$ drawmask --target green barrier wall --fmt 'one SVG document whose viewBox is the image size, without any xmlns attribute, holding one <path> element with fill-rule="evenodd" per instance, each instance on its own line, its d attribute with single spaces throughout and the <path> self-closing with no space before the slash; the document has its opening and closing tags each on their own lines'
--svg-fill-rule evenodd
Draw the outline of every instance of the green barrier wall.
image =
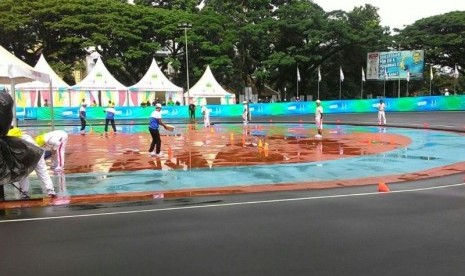
<svg viewBox="0 0 465 276">
<path fill-rule="evenodd" d="M 435 111 L 465 111 L 465 95 L 457 96 L 438 96 L 420 97 L 390 98 L 384 99 L 386 106 L 386 111 L 390 112 Z M 291 115 L 308 114 L 313 114 L 315 109 L 315 102 L 286 102 L 282 103 L 264 103 L 250 104 L 249 108 L 253 116 Z M 322 105 L 325 113 L 360 113 L 375 112 L 379 100 L 375 99 L 367 99 L 365 100 L 344 100 L 322 101 Z M 116 111 L 115 119 L 141 119 L 148 118 L 155 107 L 115 107 Z M 51 109 L 47 107 L 40 108 L 17 108 L 17 115 L 20 120 L 28 119 L 37 120 L 51 120 Z M 236 117 L 241 116 L 242 110 L 242 104 L 234 105 L 208 105 L 211 117 Z M 79 120 L 79 107 L 65 107 L 61 108 L 54 108 L 54 120 Z M 188 111 L 186 106 L 164 106 L 162 109 L 163 118 L 188 118 Z M 105 113 L 103 107 L 87 107 L 87 119 L 105 119 Z M 196 113 L 200 116 L 200 107 L 198 107 Z"/>
</svg>

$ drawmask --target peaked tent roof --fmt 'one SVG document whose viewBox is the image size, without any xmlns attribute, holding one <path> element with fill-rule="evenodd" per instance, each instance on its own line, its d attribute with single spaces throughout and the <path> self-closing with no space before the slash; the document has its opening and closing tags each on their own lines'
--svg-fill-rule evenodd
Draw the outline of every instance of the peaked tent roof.
<svg viewBox="0 0 465 276">
<path fill-rule="evenodd" d="M 62 88 L 66 89 L 70 86 L 60 78 L 54 71 L 50 66 L 43 55 L 42 53 L 37 63 L 33 68 L 37 70 L 49 74 L 52 81 L 52 89 L 58 89 Z M 20 89 L 49 89 L 49 84 L 47 84 L 37 81 L 32 81 L 34 82 L 25 83 L 17 85 L 16 87 Z"/>
<path fill-rule="evenodd" d="M 100 57 L 95 65 L 88 75 L 80 82 L 69 88 L 72 90 L 127 90 L 127 87 L 122 84 L 113 77 L 105 66 Z"/>
<path fill-rule="evenodd" d="M 46 83 L 49 83 L 50 77 L 49 75 L 38 71 L 19 59 L 14 55 L 1 46 L 0 47 L 0 83 L 6 84 L 10 84 L 13 79 L 15 83 L 19 83 L 30 82 L 36 80 Z"/>
<path fill-rule="evenodd" d="M 128 87 L 130 91 L 168 91 L 172 92 L 179 91 L 183 92 L 183 88 L 177 86 L 170 81 L 163 73 L 159 67 L 154 57 L 150 66 L 146 73 L 140 81 L 132 86 Z"/>
<path fill-rule="evenodd" d="M 232 95 L 232 93 L 227 92 L 216 80 L 211 71 L 210 66 L 207 67 L 204 73 L 197 83 L 192 87 L 190 88 L 189 95 L 191 97 L 219 97 L 228 95 Z M 188 96 L 188 92 L 184 93 L 185 98 Z"/>
</svg>

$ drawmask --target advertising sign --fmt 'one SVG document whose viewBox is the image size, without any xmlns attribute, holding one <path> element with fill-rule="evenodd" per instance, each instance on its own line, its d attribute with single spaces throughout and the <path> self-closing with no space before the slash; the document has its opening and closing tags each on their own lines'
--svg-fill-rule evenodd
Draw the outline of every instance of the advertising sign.
<svg viewBox="0 0 465 276">
<path fill-rule="evenodd" d="M 424 63 L 424 50 L 414 50 L 410 51 L 401 51 L 379 52 L 372 52 L 367 54 L 367 80 L 380 80 L 378 81 L 387 80 L 405 80 L 408 78 L 411 80 L 418 80 L 423 79 Z"/>
</svg>

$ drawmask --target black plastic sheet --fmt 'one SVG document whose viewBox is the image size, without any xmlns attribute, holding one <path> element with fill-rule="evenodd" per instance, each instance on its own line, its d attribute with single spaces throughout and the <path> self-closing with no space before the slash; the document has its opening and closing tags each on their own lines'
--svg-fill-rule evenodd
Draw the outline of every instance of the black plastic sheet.
<svg viewBox="0 0 465 276">
<path fill-rule="evenodd" d="M 8 132 L 10 128 L 12 120 L 13 115 L 12 111 L 13 105 L 13 101 L 10 95 L 4 92 L 0 93 L 0 137 L 4 137 Z"/>
<path fill-rule="evenodd" d="M 19 138 L 6 136 L 10 128 L 13 116 L 12 110 L 13 106 L 13 101 L 10 95 L 6 93 L 0 93 L 0 185 L 4 185 L 19 181 L 30 174 L 34 170 L 44 151 L 40 148 Z"/>
</svg>

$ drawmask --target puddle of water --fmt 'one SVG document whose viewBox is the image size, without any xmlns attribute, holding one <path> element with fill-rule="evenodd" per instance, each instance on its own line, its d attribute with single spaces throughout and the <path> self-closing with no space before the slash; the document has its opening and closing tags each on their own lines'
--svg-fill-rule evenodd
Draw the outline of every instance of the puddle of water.
<svg viewBox="0 0 465 276">
<path fill-rule="evenodd" d="M 250 125 L 245 128 L 239 124 L 214 125 L 211 129 L 191 125 L 177 126 L 174 133 L 162 132 L 162 149 L 166 155 L 159 159 L 150 157 L 147 151 L 151 139 L 146 126 L 122 126 L 116 135 L 103 136 L 96 130 L 85 136 L 78 135 L 79 127 L 70 127 L 65 130 L 71 133 L 67 148 L 65 175 L 53 177 L 55 185 L 62 195 L 101 194 L 146 191 L 157 191 L 198 188 L 259 185 L 357 178 L 413 172 L 461 162 L 465 159 L 465 154 L 462 149 L 465 144 L 465 136 L 452 133 L 424 130 L 349 126 L 328 126 L 325 130 L 323 139 L 316 139 L 314 125 L 296 124 L 276 124 Z M 31 187 L 34 187 L 33 193 L 42 194 L 37 178 L 31 175 Z M 41 130 L 35 129 L 25 132 L 37 132 Z M 11 189 L 7 189 L 7 195 L 12 193 Z"/>
</svg>

